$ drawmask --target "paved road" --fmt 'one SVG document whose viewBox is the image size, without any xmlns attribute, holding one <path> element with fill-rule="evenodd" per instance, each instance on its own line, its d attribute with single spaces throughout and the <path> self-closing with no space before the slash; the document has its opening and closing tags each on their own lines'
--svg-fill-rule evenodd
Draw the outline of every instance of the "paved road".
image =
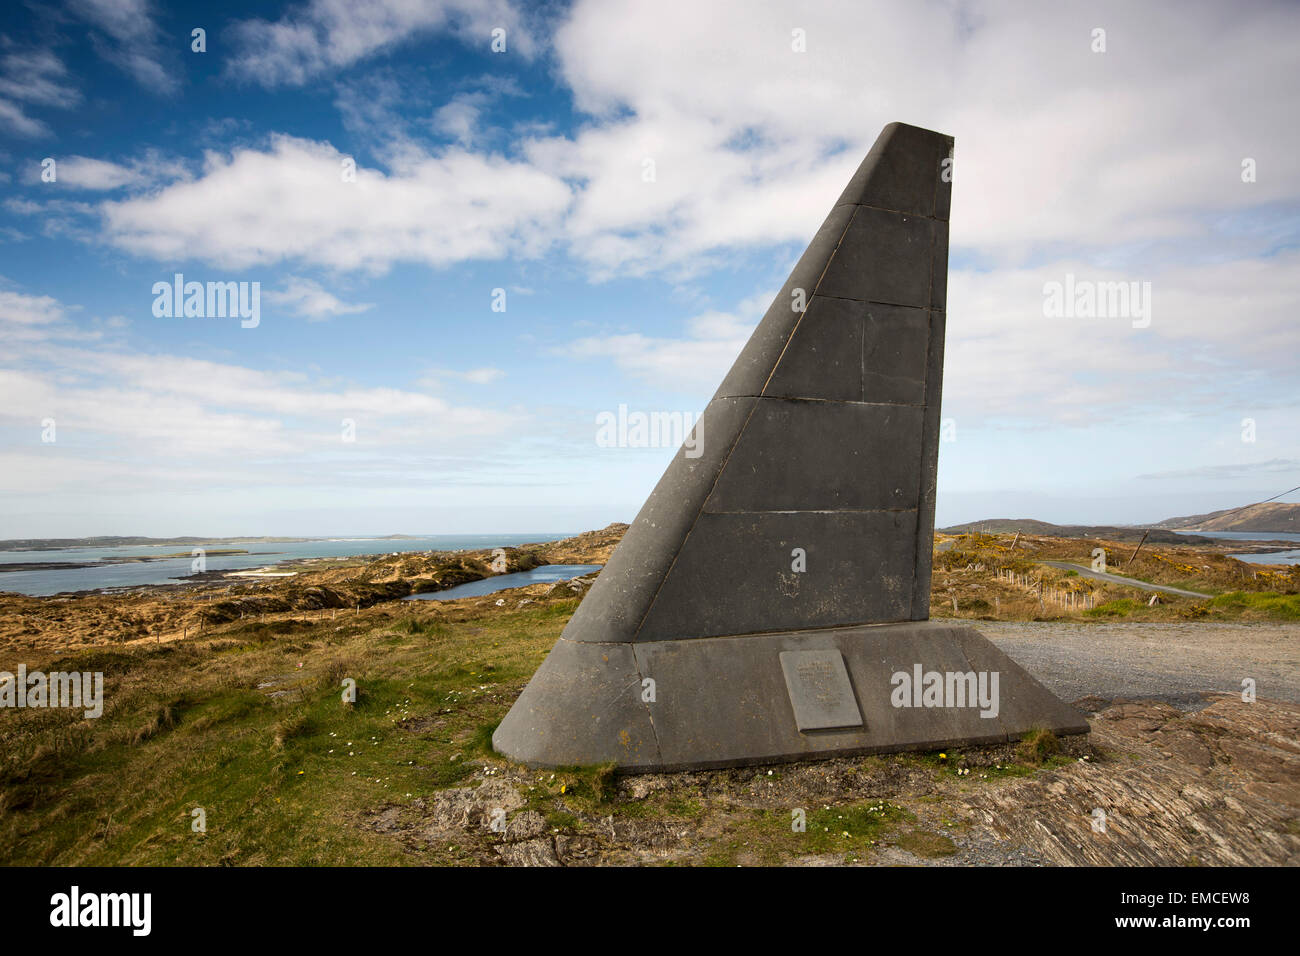
<svg viewBox="0 0 1300 956">
<path fill-rule="evenodd" d="M 1257 696 L 1300 703 L 1300 624 L 1164 623 L 977 622 L 978 630 L 1067 702 L 1093 694 L 1102 698 L 1157 699 L 1186 708 L 1200 706 L 1203 692 L 1241 693 L 1243 677 L 1255 679 Z"/>
<path fill-rule="evenodd" d="M 1149 592 L 1157 592 L 1186 597 L 1209 598 L 1213 596 L 1211 595 L 1160 585 L 1153 584 L 1122 576 L 1105 572 L 1097 572 L 1083 566 L 1067 562 L 1051 561 L 1044 561 L 1043 563 L 1057 568 L 1076 571 L 1082 576 L 1097 580 L 1129 586 Z"/>
</svg>

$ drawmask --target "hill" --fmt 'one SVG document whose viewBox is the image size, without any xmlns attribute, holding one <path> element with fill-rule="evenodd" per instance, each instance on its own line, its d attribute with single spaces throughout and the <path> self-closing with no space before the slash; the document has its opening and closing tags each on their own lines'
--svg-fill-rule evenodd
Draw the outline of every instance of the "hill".
<svg viewBox="0 0 1300 956">
<path fill-rule="evenodd" d="M 1272 502 L 1252 505 L 1241 509 L 1226 509 L 1205 514 L 1170 518 L 1152 525 L 1153 528 L 1205 531 L 1278 532 L 1291 532 L 1300 533 L 1300 504 Z"/>
<path fill-rule="evenodd" d="M 1020 533 L 1062 538 L 1102 538 L 1114 541 L 1139 541 L 1147 528 L 1139 527 L 1058 525 L 1034 519 L 987 519 L 939 529 L 941 533 L 949 534 L 990 533 Z M 1208 543 L 1212 539 L 1178 534 L 1162 528 L 1179 526 L 1153 525 L 1147 540 L 1152 543 L 1185 544 Z"/>
</svg>

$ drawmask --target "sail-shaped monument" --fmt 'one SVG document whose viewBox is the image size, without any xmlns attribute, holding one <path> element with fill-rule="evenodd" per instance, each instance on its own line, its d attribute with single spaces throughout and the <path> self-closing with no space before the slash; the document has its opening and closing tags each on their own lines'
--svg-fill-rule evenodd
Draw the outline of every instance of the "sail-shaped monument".
<svg viewBox="0 0 1300 956">
<path fill-rule="evenodd" d="M 622 771 L 683 770 L 1012 741 L 1038 727 L 1063 735 L 1088 733 L 1088 722 L 970 626 L 928 619 L 944 343 L 953 138 L 895 122 L 884 130 L 833 207 L 699 420 L 691 440 L 679 450 L 553 649 L 492 737 L 497 752 L 532 766 L 617 763 Z"/>
</svg>

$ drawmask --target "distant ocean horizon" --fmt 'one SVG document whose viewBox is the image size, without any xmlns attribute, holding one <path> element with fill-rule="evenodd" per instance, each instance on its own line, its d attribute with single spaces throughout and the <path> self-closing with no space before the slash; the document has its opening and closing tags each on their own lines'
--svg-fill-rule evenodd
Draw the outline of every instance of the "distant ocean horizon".
<svg viewBox="0 0 1300 956">
<path fill-rule="evenodd" d="M 39 551 L 0 551 L 0 564 L 89 563 L 86 568 L 0 572 L 0 590 L 36 596 L 106 588 L 177 584 L 191 574 L 192 556 L 120 563 L 96 563 L 112 558 L 147 557 L 193 550 L 189 545 L 165 544 L 91 548 L 78 547 Z M 206 571 L 238 571 L 270 566 L 284 561 L 308 558 L 347 558 L 361 555 L 437 551 L 477 550 L 559 540 L 578 532 L 540 532 L 507 534 L 447 534 L 400 538 L 351 536 L 300 538 L 271 542 L 248 540 L 250 554 L 205 554 Z M 243 539 L 233 538 L 214 544 L 215 548 L 239 547 Z"/>
</svg>

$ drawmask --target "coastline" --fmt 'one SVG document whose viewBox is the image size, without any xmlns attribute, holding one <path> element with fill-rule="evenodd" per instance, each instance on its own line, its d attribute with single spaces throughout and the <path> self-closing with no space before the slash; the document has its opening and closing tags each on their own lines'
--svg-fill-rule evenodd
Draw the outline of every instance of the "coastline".
<svg viewBox="0 0 1300 956">
<path fill-rule="evenodd" d="M 570 536 L 552 533 L 495 534 L 445 534 L 421 536 L 321 537 L 287 540 L 277 546 L 232 547 L 211 539 L 204 546 L 185 551 L 176 549 L 174 541 L 168 547 L 112 544 L 108 547 L 51 547 L 60 541 L 30 542 L 49 546 L 36 551 L 0 551 L 0 589 L 35 596 L 96 592 L 116 592 L 135 587 L 175 587 L 214 579 L 236 572 L 295 572 L 304 567 L 316 568 L 348 563 L 371 563 L 389 555 L 422 554 L 428 556 L 502 548 L 533 547 Z M 39 553 L 46 560 L 31 560 Z"/>
<path fill-rule="evenodd" d="M 501 574 L 531 570 L 546 565 L 604 565 L 627 526 L 616 524 L 603 529 L 553 541 L 490 549 L 465 549 L 429 552 L 395 552 L 327 558 L 296 558 L 245 570 L 266 572 L 257 576 L 236 576 L 232 570 L 209 570 L 167 583 L 68 591 L 42 596 L 0 590 L 0 648 L 23 651 L 54 647 L 65 650 L 146 640 L 162 643 L 213 632 L 241 621 L 271 621 L 359 611 L 417 594 L 434 592 Z"/>
</svg>

